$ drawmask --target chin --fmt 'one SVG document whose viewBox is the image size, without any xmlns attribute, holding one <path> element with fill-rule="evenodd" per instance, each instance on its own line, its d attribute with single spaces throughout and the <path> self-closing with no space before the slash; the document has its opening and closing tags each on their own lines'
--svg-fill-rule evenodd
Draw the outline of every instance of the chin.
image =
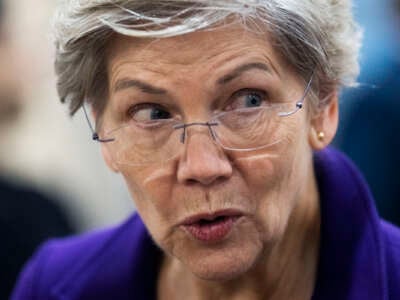
<svg viewBox="0 0 400 300">
<path fill-rule="evenodd" d="M 216 281 L 226 281 L 233 280 L 247 273 L 256 263 L 262 250 L 261 245 L 245 243 L 247 242 L 244 242 L 237 245 L 229 247 L 202 249 L 192 250 L 187 260 L 182 257 L 182 260 L 189 270 L 195 275 L 203 280 Z"/>
<path fill-rule="evenodd" d="M 256 226 L 255 222 L 247 219 L 243 219 L 226 238 L 220 241 L 211 243 L 204 243 L 197 240 L 180 230 L 176 234 L 169 242 L 160 245 L 163 250 L 179 260 L 187 271 L 193 274 L 200 279 L 211 281 L 228 281 L 240 278 L 247 273 L 252 271 L 260 262 L 267 248 L 273 246 L 277 232 L 273 230 L 260 230 L 260 225 Z M 271 229 L 275 226 L 270 225 Z"/>
</svg>

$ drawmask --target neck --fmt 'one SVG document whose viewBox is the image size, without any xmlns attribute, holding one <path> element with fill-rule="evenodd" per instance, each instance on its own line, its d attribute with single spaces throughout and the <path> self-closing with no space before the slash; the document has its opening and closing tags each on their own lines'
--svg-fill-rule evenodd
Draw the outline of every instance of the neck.
<svg viewBox="0 0 400 300">
<path fill-rule="evenodd" d="M 314 175 L 311 177 L 305 198 L 301 200 L 301 204 L 294 208 L 283 237 L 272 249 L 263 253 L 256 266 L 240 277 L 226 282 L 216 282 L 199 279 L 188 270 L 176 259 L 172 257 L 165 257 L 161 270 L 158 288 L 159 294 L 159 299 L 183 299 L 190 295 L 190 299 L 268 299 L 272 300 L 281 299 L 311 299 L 315 283 L 318 260 L 320 228 L 320 216 L 318 196 Z"/>
</svg>

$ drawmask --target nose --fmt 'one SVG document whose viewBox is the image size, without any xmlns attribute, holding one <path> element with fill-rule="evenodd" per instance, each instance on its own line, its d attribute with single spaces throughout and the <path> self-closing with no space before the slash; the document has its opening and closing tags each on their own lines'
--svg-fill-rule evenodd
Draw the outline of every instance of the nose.
<svg viewBox="0 0 400 300">
<path fill-rule="evenodd" d="M 194 131 L 196 130 L 190 129 L 186 136 L 184 145 L 185 149 L 180 159 L 178 167 L 177 176 L 178 182 L 188 184 L 192 184 L 197 183 L 203 185 L 210 185 L 218 181 L 225 180 L 231 176 L 233 171 L 231 163 L 224 152 L 213 140 L 208 130 Z"/>
</svg>

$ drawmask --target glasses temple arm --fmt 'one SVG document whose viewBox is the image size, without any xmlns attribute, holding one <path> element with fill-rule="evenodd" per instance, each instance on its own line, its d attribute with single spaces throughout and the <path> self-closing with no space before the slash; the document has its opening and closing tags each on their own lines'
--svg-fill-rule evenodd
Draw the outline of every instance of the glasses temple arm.
<svg viewBox="0 0 400 300">
<path fill-rule="evenodd" d="M 100 139 L 99 135 L 98 134 L 94 129 L 91 122 L 90 121 L 87 111 L 84 105 L 82 105 L 82 108 L 84 112 L 85 117 L 92 134 L 92 140 L 99 142 L 110 142 L 115 140 L 113 139 Z"/>
<path fill-rule="evenodd" d="M 314 74 L 314 70 L 311 75 L 307 85 L 304 91 L 303 95 L 300 100 L 296 104 L 296 105 L 300 110 L 303 106 L 303 103 L 306 98 L 306 97 L 309 92 L 310 91 L 313 80 Z"/>
</svg>

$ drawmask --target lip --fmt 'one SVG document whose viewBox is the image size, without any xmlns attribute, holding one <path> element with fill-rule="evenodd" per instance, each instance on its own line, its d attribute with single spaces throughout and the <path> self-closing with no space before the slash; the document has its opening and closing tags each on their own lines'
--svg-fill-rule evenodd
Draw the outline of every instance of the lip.
<svg viewBox="0 0 400 300">
<path fill-rule="evenodd" d="M 238 219 L 243 216 L 243 213 L 237 210 L 227 209 L 229 210 L 222 210 L 211 213 L 202 213 L 191 216 L 185 219 L 180 225 L 184 230 L 188 234 L 196 240 L 206 243 L 214 243 L 219 242 L 225 239 L 231 231 L 235 224 Z"/>
<path fill-rule="evenodd" d="M 199 222 L 201 220 L 208 220 L 210 221 L 217 218 L 222 216 L 229 217 L 240 216 L 244 215 L 241 211 L 233 209 L 224 209 L 226 210 L 221 210 L 210 213 L 201 213 L 190 216 L 186 218 L 182 221 L 180 225 L 191 225 L 191 224 Z"/>
</svg>

